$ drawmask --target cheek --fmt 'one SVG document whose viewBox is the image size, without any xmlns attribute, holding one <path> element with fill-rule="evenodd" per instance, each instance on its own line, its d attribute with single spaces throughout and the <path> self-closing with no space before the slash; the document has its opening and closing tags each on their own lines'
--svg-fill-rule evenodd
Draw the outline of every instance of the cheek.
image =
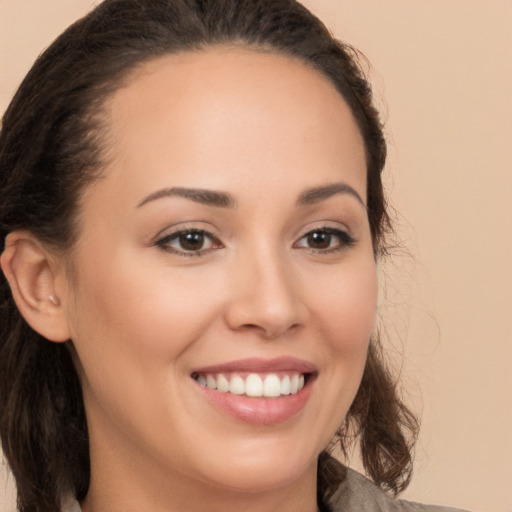
<svg viewBox="0 0 512 512">
<path fill-rule="evenodd" d="M 336 431 L 346 415 L 359 388 L 365 365 L 370 337 L 375 324 L 377 295 L 377 284 L 375 263 L 372 256 L 365 258 L 358 258 L 329 271 L 329 275 L 318 276 L 315 287 L 311 289 L 312 317 L 321 335 L 320 340 L 315 349 L 323 362 L 317 383 L 317 392 L 322 396 L 314 415 L 322 420 L 319 424 L 319 438 L 325 445 Z"/>
<path fill-rule="evenodd" d="M 377 303 L 377 286 L 376 267 L 373 259 L 368 259 L 348 268 L 326 281 L 323 289 L 317 288 L 315 293 L 318 299 L 316 302 L 315 315 L 321 319 L 326 338 L 330 340 L 334 349 L 343 350 L 348 357 L 352 354 L 356 357 L 360 357 L 361 350 L 365 350 L 371 334 L 375 326 Z"/>
<path fill-rule="evenodd" d="M 212 288 L 204 285 L 206 277 L 195 271 L 192 279 L 190 273 L 151 264 L 145 265 L 127 250 L 123 256 L 109 254 L 102 258 L 110 263 L 101 267 L 87 263 L 95 260 L 86 257 L 80 267 L 79 286 L 72 300 L 75 307 L 72 317 L 72 336 L 84 365 L 88 358 L 96 366 L 115 362 L 120 372 L 121 364 L 141 366 L 146 363 L 172 361 L 198 339 L 218 315 L 218 301 Z"/>
<path fill-rule="evenodd" d="M 186 353 L 197 341 L 215 316 L 216 304 L 212 297 L 198 289 L 199 282 L 190 278 L 154 265 L 143 266 L 135 264 L 137 260 L 129 257 L 104 257 L 111 264 L 98 267 L 84 263 L 80 268 L 79 285 L 73 296 L 74 309 L 71 316 L 73 341 L 77 350 L 89 421 L 98 432 L 98 421 L 104 427 L 110 425 L 104 418 L 122 418 L 125 424 L 134 424 L 133 417 L 151 417 L 155 425 L 168 425 L 166 403 L 180 404 L 179 388 L 171 384 L 183 381 L 182 377 L 188 370 Z M 163 396 L 154 390 L 161 390 Z"/>
</svg>

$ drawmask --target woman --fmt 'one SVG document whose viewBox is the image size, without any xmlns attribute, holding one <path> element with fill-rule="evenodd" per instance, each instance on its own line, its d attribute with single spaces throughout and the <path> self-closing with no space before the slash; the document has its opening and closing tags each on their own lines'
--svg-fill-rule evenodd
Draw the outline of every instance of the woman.
<svg viewBox="0 0 512 512">
<path fill-rule="evenodd" d="M 334 39 L 320 22 L 296 2 L 285 0 L 107 0 L 70 28 L 35 63 L 4 116 L 0 144 L 0 222 L 5 248 L 2 254 L 0 392 L 2 446 L 17 483 L 20 511 L 53 511 L 73 508 L 85 511 L 273 510 L 307 512 L 318 510 L 435 510 L 391 499 L 409 483 L 416 421 L 401 400 L 381 358 L 375 324 L 377 294 L 376 261 L 385 251 L 385 235 L 390 229 L 381 182 L 386 150 L 382 128 L 354 50 Z M 375 485 L 337 463 L 327 454 L 337 441 L 346 452 L 358 438 L 365 468 Z"/>
</svg>

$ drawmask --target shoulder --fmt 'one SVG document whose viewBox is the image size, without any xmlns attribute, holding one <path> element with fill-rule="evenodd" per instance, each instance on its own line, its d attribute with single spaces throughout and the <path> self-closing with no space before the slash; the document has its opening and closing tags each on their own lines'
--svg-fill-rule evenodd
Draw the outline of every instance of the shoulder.
<svg viewBox="0 0 512 512">
<path fill-rule="evenodd" d="M 347 467 L 345 478 L 336 491 L 330 498 L 328 503 L 329 507 L 332 512 L 465 512 L 459 509 L 430 505 L 424 505 L 403 500 L 392 499 L 372 482 L 362 475 Z"/>
</svg>

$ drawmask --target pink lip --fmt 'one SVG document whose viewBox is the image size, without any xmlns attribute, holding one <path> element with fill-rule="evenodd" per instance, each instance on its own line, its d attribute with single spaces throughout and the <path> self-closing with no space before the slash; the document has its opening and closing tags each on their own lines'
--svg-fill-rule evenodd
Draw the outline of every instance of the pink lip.
<svg viewBox="0 0 512 512">
<path fill-rule="evenodd" d="M 221 413 L 226 414 L 242 422 L 263 425 L 268 425 L 280 423 L 290 419 L 299 414 L 306 404 L 310 396 L 316 377 L 317 370 L 314 365 L 306 361 L 291 357 L 280 357 L 271 360 L 252 358 L 229 362 L 195 369 L 192 373 L 212 374 L 217 373 L 240 373 L 251 372 L 258 373 L 291 371 L 301 373 L 309 374 L 304 388 L 296 394 L 283 396 L 275 398 L 253 397 L 232 394 L 228 392 L 224 393 L 206 387 L 194 381 L 199 390 L 209 403 L 213 405 L 215 409 Z"/>
<path fill-rule="evenodd" d="M 192 373 L 222 373 L 245 372 L 263 373 L 268 372 L 279 372 L 294 371 L 300 373 L 317 373 L 316 366 L 307 361 L 293 357 L 285 356 L 272 359 L 250 358 L 232 361 L 216 365 L 193 369 Z"/>
</svg>

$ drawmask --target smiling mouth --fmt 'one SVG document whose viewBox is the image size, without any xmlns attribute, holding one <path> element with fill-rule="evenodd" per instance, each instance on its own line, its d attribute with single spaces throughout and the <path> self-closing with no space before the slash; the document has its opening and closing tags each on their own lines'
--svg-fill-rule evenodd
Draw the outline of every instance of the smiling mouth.
<svg viewBox="0 0 512 512">
<path fill-rule="evenodd" d="M 306 373 L 290 372 L 254 373 L 241 372 L 239 373 L 203 373 L 195 372 L 190 376 L 201 385 L 210 389 L 223 393 L 230 393 L 236 395 L 244 395 L 248 397 L 253 397 L 276 398 L 289 395 L 294 395 L 303 389 L 310 374 Z"/>
<path fill-rule="evenodd" d="M 315 381 L 319 373 L 315 364 L 303 359 L 287 356 L 270 359 L 252 357 L 193 369 L 190 375 L 195 382 L 200 394 L 219 412 L 247 424 L 268 425 L 286 422 L 299 415 L 309 401 Z"/>
</svg>

